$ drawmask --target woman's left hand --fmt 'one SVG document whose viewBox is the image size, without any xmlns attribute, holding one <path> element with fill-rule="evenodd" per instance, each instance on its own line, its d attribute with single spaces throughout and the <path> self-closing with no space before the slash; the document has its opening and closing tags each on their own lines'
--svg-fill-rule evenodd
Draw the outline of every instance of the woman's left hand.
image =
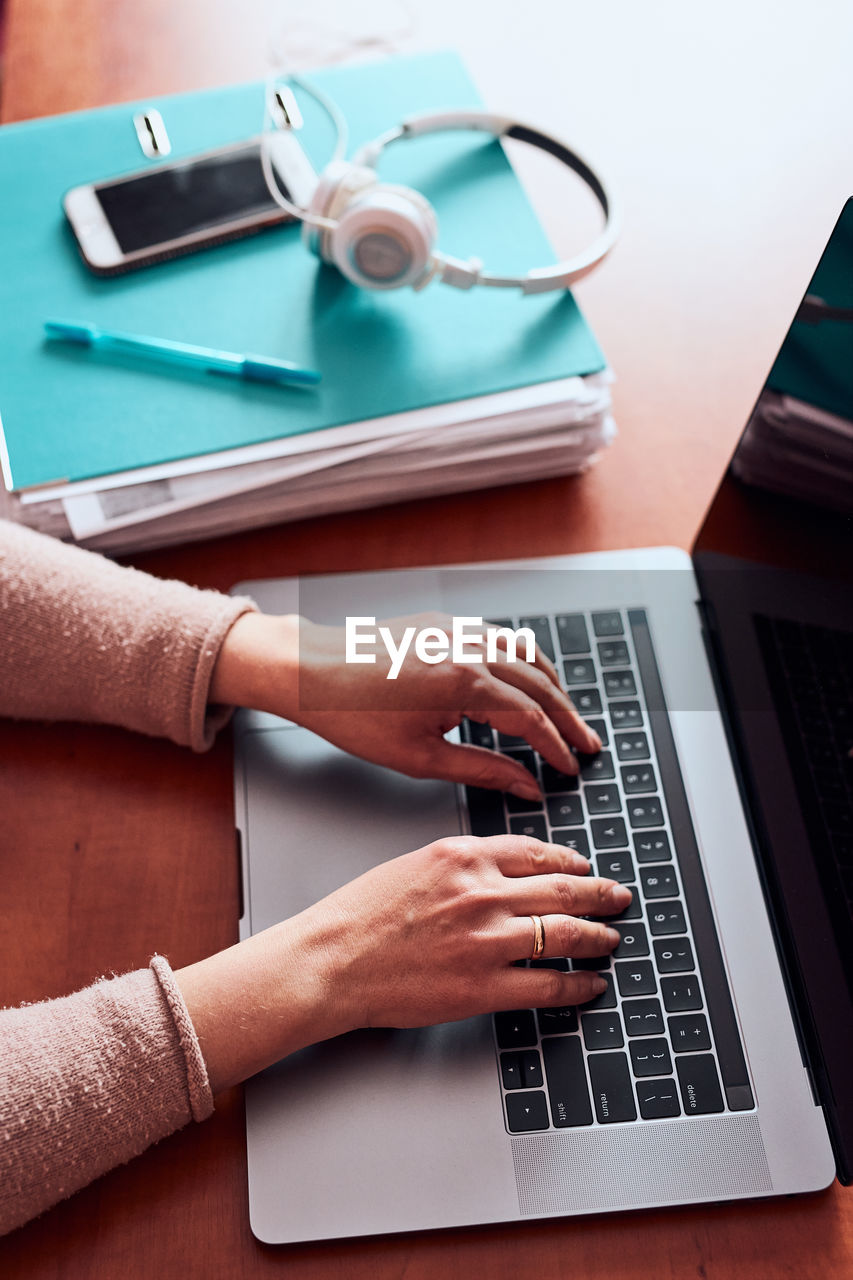
<svg viewBox="0 0 853 1280">
<path fill-rule="evenodd" d="M 554 769 L 576 775 L 579 765 L 573 749 L 592 754 L 602 747 L 598 737 L 584 722 L 561 687 L 554 666 L 538 647 L 533 662 L 511 661 L 504 647 L 487 662 L 485 644 L 467 642 L 468 651 L 481 653 L 482 661 L 423 663 L 410 645 L 395 679 L 387 679 L 392 662 L 385 646 L 374 647 L 375 663 L 346 663 L 344 629 L 320 625 L 293 616 L 281 617 L 252 613 L 239 617 L 226 638 L 215 667 L 209 700 L 267 711 L 306 726 L 344 750 L 414 777 L 430 777 L 510 791 L 529 800 L 539 798 L 539 786 L 524 765 L 510 756 L 478 746 L 451 743 L 444 736 L 466 717 L 527 741 Z M 407 628 L 436 628 L 451 634 L 452 618 L 439 614 L 426 614 L 383 622 L 398 645 Z"/>
</svg>

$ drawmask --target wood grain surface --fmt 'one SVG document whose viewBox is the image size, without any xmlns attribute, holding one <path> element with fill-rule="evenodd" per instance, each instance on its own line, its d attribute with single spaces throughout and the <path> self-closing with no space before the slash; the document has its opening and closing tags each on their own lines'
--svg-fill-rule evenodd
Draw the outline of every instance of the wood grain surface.
<svg viewBox="0 0 853 1280">
<path fill-rule="evenodd" d="M 298 64 L 358 39 L 363 53 L 454 45 L 463 52 L 488 103 L 561 132 L 607 168 L 623 197 L 626 230 L 609 263 L 577 291 L 617 375 L 613 396 L 621 435 L 588 475 L 251 531 L 233 538 L 133 558 L 150 572 L 225 589 L 238 579 L 659 544 L 688 546 L 853 178 L 851 163 L 853 9 L 841 0 L 684 4 L 677 0 L 590 4 L 464 0 L 303 4 L 245 0 L 7 0 L 1 110 L 3 122 L 263 76 L 278 45 Z M 166 1277 L 433 1280 L 438 1276 L 633 1278 L 841 1278 L 853 1274 L 853 1193 L 836 1185 L 826 1193 L 784 1201 L 710 1206 L 280 1249 L 257 1245 L 249 1230 L 241 1096 L 233 1090 L 204 1125 L 191 1127 L 0 1242 L 0 1275 L 31 1280 L 137 1280 Z M 108 728 L 0 723 L 0 1004 L 57 996 L 104 974 L 144 964 L 156 949 L 181 966 L 236 938 L 237 890 L 228 734 L 203 756 Z M 570 251 L 587 214 L 556 167 L 523 160 L 531 194 L 558 250 Z"/>
</svg>

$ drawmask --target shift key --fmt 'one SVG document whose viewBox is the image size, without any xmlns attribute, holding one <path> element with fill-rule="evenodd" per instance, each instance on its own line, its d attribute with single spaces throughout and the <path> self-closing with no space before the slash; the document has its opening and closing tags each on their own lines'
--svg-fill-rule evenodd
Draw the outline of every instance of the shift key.
<svg viewBox="0 0 853 1280">
<path fill-rule="evenodd" d="M 577 1036 L 554 1037 L 543 1038 L 542 1047 L 553 1125 L 559 1129 L 592 1124 L 592 1114 L 580 1040 Z"/>
</svg>

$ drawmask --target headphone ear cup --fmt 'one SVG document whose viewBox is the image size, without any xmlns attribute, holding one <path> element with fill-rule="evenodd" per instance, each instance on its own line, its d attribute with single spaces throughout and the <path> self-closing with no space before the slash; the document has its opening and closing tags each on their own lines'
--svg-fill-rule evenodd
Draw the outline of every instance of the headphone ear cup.
<svg viewBox="0 0 853 1280">
<path fill-rule="evenodd" d="M 438 234 L 437 219 L 430 203 L 419 193 L 407 187 L 378 183 L 361 191 L 344 208 L 330 237 L 333 261 L 345 276 L 360 287 L 383 290 L 414 285 L 425 279 L 430 270 Z"/>
<path fill-rule="evenodd" d="M 309 217 L 302 223 L 302 239 L 307 248 L 323 261 L 333 264 L 332 240 L 333 232 L 329 229 L 318 226 L 310 220 L 312 216 L 338 221 L 352 200 L 370 188 L 378 186 L 376 171 L 366 166 L 352 164 L 345 161 L 335 161 L 325 168 L 319 178 L 307 210 Z"/>
</svg>

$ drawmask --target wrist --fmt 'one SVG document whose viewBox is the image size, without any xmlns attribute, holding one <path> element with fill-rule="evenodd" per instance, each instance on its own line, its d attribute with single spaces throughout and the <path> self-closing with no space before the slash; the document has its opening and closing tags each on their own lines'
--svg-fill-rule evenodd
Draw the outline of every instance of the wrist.
<svg viewBox="0 0 853 1280">
<path fill-rule="evenodd" d="M 220 1092 L 304 1047 L 352 1029 L 339 990 L 339 965 L 335 963 L 337 928 L 324 917 L 318 920 L 311 909 L 216 954 L 174 973 L 196 1031 L 213 1093 Z"/>
<path fill-rule="evenodd" d="M 215 704 L 249 707 L 292 719 L 296 708 L 298 688 L 299 620 L 296 615 L 278 616 L 252 612 L 241 615 L 234 623 L 224 639 L 213 670 L 208 701 Z"/>
</svg>

